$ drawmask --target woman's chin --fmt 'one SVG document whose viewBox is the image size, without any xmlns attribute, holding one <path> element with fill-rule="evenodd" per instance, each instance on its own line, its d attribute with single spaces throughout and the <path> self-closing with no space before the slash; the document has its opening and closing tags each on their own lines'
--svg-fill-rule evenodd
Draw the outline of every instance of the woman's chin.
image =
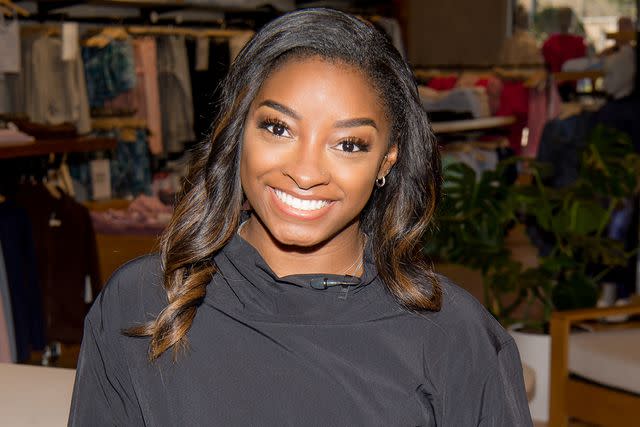
<svg viewBox="0 0 640 427">
<path fill-rule="evenodd" d="M 299 232 L 302 230 L 292 230 L 285 226 L 284 229 L 271 230 L 271 234 L 274 240 L 281 246 L 288 246 L 304 248 L 311 248 L 319 245 L 326 241 L 329 237 L 324 235 L 324 233 L 319 233 L 317 229 L 310 232 Z"/>
</svg>

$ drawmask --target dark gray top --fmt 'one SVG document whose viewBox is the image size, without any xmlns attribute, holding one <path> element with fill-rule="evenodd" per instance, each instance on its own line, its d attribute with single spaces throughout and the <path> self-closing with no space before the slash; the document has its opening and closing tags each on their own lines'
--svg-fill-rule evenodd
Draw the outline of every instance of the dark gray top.
<svg viewBox="0 0 640 427">
<path fill-rule="evenodd" d="M 320 275 L 300 275 L 278 278 L 252 246 L 237 235 L 214 259 L 219 271 L 212 280 L 188 334 L 189 349 L 174 361 L 170 350 L 152 364 L 147 359 L 149 339 L 123 337 L 121 329 L 152 319 L 166 304 L 166 295 L 161 286 L 161 269 L 158 256 L 143 257 L 125 265 L 112 277 L 87 316 L 69 422 L 71 426 L 409 426 L 501 426 L 532 426 L 524 388 L 520 360 L 514 341 L 473 297 L 444 278 L 440 278 L 444 293 L 442 311 L 417 314 L 402 309 L 385 290 L 367 250 L 364 274 L 358 286 L 314 289 L 309 282 Z"/>
</svg>

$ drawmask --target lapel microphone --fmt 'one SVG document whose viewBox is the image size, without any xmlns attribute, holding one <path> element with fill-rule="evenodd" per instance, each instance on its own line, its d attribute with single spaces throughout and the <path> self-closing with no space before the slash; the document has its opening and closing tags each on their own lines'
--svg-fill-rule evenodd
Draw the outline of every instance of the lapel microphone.
<svg viewBox="0 0 640 427">
<path fill-rule="evenodd" d="M 339 278 L 334 278 L 322 277 L 314 278 L 310 280 L 310 287 L 314 289 L 323 290 L 335 286 L 356 286 L 360 284 L 360 278 L 354 276 L 346 275 Z"/>
</svg>

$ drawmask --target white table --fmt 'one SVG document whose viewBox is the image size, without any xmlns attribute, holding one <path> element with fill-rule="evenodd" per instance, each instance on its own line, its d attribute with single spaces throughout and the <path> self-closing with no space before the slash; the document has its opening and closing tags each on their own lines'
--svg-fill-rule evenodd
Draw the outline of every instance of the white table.
<svg viewBox="0 0 640 427">
<path fill-rule="evenodd" d="M 12 364 L 0 364 L 0 425 L 10 427 L 47 427 L 66 426 L 68 418 L 75 375 L 75 370 L 71 369 L 57 368 Z"/>
</svg>

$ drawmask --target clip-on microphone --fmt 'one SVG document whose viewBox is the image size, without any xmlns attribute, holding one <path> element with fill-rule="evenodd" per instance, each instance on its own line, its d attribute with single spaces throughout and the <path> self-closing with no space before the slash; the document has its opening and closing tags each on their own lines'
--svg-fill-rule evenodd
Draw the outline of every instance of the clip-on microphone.
<svg viewBox="0 0 640 427">
<path fill-rule="evenodd" d="M 360 284 L 360 278 L 354 276 L 346 275 L 339 278 L 334 278 L 322 277 L 314 278 L 310 280 L 310 286 L 314 289 L 323 290 L 329 287 L 338 286 L 356 286 Z"/>
</svg>

